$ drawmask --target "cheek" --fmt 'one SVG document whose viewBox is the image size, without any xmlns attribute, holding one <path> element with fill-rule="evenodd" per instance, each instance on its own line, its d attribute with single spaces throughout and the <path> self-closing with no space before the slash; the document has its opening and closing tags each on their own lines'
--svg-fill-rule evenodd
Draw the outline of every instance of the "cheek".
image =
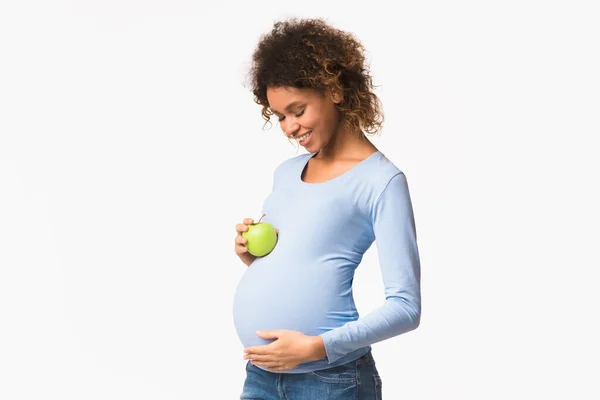
<svg viewBox="0 0 600 400">
<path fill-rule="evenodd" d="M 314 108 L 310 112 L 306 112 L 301 123 L 305 129 L 313 129 L 321 136 L 336 129 L 338 123 L 337 119 L 338 117 L 337 110 L 332 108 L 324 110 L 318 108 Z"/>
<path fill-rule="evenodd" d="M 320 124 L 318 116 L 316 113 L 305 113 L 304 118 L 302 118 L 301 125 L 306 129 L 317 129 Z"/>
<path fill-rule="evenodd" d="M 327 130 L 325 131 L 330 132 L 331 136 L 336 131 L 339 124 L 338 118 L 339 118 L 337 111 L 332 109 L 333 110 L 328 110 L 328 112 L 323 114 L 322 119 L 322 126 Z"/>
</svg>

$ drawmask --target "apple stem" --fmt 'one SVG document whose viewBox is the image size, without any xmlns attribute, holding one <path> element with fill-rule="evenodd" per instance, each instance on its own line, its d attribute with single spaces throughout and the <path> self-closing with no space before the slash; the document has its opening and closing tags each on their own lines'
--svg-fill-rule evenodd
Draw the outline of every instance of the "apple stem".
<svg viewBox="0 0 600 400">
<path fill-rule="evenodd" d="M 262 218 L 267 214 L 264 213 L 260 218 L 258 222 L 257 223 L 257 224 L 261 222 Z"/>
</svg>

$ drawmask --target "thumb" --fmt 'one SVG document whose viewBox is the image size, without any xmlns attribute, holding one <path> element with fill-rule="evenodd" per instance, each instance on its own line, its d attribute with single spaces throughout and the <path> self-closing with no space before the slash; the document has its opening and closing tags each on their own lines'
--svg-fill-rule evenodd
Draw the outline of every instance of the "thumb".
<svg viewBox="0 0 600 400">
<path fill-rule="evenodd" d="M 279 336 L 279 331 L 274 331 L 268 330 L 266 331 L 256 331 L 257 336 L 258 336 L 264 339 L 277 339 Z"/>
</svg>

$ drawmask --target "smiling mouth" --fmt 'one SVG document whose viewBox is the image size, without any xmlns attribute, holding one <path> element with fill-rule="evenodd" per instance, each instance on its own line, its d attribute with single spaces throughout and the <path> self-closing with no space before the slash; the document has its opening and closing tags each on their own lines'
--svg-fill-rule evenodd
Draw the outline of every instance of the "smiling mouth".
<svg viewBox="0 0 600 400">
<path fill-rule="evenodd" d="M 302 136 L 298 137 L 297 140 L 300 144 L 301 144 L 307 140 L 311 135 L 312 134 L 312 130 Z"/>
</svg>

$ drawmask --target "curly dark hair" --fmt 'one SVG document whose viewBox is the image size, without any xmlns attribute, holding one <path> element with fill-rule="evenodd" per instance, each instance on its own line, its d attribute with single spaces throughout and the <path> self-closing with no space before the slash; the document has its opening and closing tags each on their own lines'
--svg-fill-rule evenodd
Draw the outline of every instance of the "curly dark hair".
<svg viewBox="0 0 600 400">
<path fill-rule="evenodd" d="M 353 34 L 335 28 L 327 24 L 323 18 L 307 19 L 290 18 L 284 21 L 276 21 L 270 33 L 262 35 L 252 57 L 252 65 L 249 72 L 250 82 L 255 102 L 262 106 L 262 116 L 268 124 L 273 113 L 269 107 L 266 93 L 268 87 L 280 87 L 311 88 L 317 90 L 323 94 L 329 91 L 337 91 L 343 95 L 343 99 L 337 106 L 344 121 L 352 132 L 374 134 L 381 129 L 383 121 L 382 105 L 379 99 L 373 92 L 372 78 L 365 62 L 364 47 Z"/>
</svg>

